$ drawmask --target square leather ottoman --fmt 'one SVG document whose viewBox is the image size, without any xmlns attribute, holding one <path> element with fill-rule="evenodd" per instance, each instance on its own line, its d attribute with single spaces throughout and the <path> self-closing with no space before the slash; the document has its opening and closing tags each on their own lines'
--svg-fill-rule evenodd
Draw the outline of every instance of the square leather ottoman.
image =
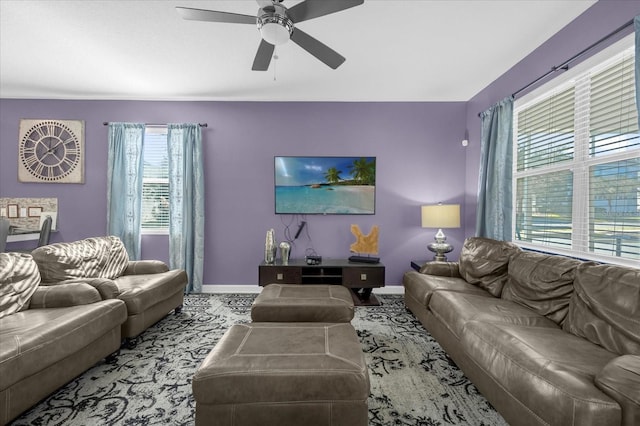
<svg viewBox="0 0 640 426">
<path fill-rule="evenodd" d="M 361 346 L 354 328 L 348 323 L 329 324 L 325 323 L 252 323 L 234 325 L 226 333 L 196 371 L 191 385 L 196 403 L 196 426 L 208 425 L 231 426 L 275 425 L 283 426 L 366 426 L 368 422 L 368 398 L 370 390 L 369 377 Z"/>
<path fill-rule="evenodd" d="M 350 322 L 354 316 L 354 303 L 349 289 L 340 285 L 311 285 L 279 284 L 275 283 L 265 286 L 254 302 L 251 309 L 251 317 L 253 322 Z"/>
</svg>

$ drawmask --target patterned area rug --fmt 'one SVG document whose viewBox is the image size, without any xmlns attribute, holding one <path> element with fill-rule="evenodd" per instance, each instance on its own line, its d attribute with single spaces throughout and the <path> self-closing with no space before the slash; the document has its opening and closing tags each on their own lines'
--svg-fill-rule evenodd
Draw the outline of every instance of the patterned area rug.
<svg viewBox="0 0 640 426">
<path fill-rule="evenodd" d="M 136 348 L 122 350 L 117 362 L 112 365 L 101 362 L 14 421 L 12 425 L 194 425 L 195 404 L 191 392 L 191 378 L 202 361 L 231 324 L 250 321 L 250 307 L 255 295 L 239 294 L 187 295 L 182 313 L 177 315 L 171 314 L 141 335 Z M 412 314 L 406 310 L 401 295 L 379 295 L 382 306 L 358 307 L 353 322 L 362 343 L 370 373 L 369 425 L 414 425 L 418 426 L 455 425 L 508 425 L 466 378 Z"/>
</svg>

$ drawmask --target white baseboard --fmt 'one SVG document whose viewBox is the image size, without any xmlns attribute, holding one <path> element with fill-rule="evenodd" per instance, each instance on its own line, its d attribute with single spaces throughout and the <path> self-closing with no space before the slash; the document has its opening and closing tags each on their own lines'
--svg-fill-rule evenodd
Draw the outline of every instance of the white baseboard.
<svg viewBox="0 0 640 426">
<path fill-rule="evenodd" d="M 404 294 L 404 287 L 401 285 L 396 285 L 394 286 L 387 286 L 379 288 L 375 288 L 372 292 L 379 294 L 400 294 L 400 295 Z"/>
<path fill-rule="evenodd" d="M 202 290 L 203 293 L 256 293 L 254 294 L 260 293 L 261 287 L 257 285 L 203 285 Z"/>
<path fill-rule="evenodd" d="M 203 285 L 202 293 L 253 293 L 257 294 L 261 291 L 262 287 L 255 285 Z M 404 286 L 385 286 L 387 287 L 375 288 L 373 291 L 374 294 L 404 294 Z"/>
</svg>

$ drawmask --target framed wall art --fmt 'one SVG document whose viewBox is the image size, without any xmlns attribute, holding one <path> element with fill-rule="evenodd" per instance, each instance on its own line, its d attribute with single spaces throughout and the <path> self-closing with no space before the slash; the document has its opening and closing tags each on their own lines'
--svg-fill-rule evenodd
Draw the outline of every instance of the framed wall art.
<svg viewBox="0 0 640 426">
<path fill-rule="evenodd" d="M 39 217 L 41 214 L 43 210 L 43 208 L 41 207 L 28 207 L 28 217 Z"/>
<path fill-rule="evenodd" d="M 18 218 L 19 216 L 19 206 L 16 204 L 8 204 L 7 207 L 7 217 L 11 219 L 14 218 Z"/>
</svg>

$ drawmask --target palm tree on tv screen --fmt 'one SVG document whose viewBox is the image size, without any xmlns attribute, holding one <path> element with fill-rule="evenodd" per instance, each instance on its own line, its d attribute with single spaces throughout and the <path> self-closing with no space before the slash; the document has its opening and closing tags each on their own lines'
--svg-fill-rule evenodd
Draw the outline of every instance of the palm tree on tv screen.
<svg viewBox="0 0 640 426">
<path fill-rule="evenodd" d="M 349 172 L 357 183 L 364 185 L 375 185 L 375 160 L 369 161 L 363 157 L 354 161 L 350 168 Z"/>
<path fill-rule="evenodd" d="M 326 172 L 324 176 L 328 183 L 338 183 L 340 180 L 340 175 L 343 171 L 338 170 L 334 167 L 330 167 Z"/>
</svg>

